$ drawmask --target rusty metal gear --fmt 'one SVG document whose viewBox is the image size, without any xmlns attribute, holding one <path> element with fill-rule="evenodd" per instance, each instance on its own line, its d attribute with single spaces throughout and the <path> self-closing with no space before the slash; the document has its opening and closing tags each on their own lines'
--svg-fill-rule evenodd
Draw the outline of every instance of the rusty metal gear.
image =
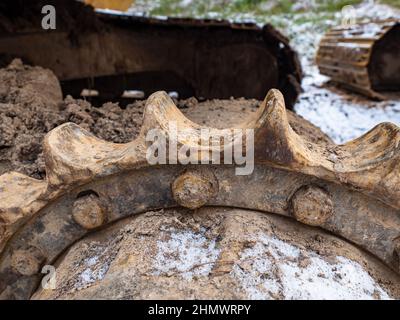
<svg viewBox="0 0 400 320">
<path fill-rule="evenodd" d="M 376 256 L 393 270 L 399 274 L 398 241 L 400 232 L 400 129 L 392 123 L 382 123 L 361 137 L 346 144 L 324 147 L 299 136 L 289 125 L 282 94 L 277 90 L 271 90 L 257 112 L 239 128 L 254 129 L 254 171 L 248 175 L 236 175 L 236 164 L 211 164 L 209 154 L 200 136 L 201 126 L 190 121 L 181 113 L 166 93 L 158 91 L 147 100 L 142 128 L 139 137 L 128 144 L 116 144 L 102 141 L 73 123 L 66 123 L 49 132 L 44 141 L 44 149 L 47 177 L 44 182 L 13 172 L 0 176 L 0 217 L 2 233 L 0 237 L 0 297 L 26 299 L 31 297 L 41 278 L 39 270 L 42 265 L 51 263 L 71 245 L 92 231 L 125 217 L 156 209 L 182 206 L 193 209 L 205 206 L 213 206 L 243 208 L 291 217 L 303 223 L 321 228 L 346 239 Z M 149 131 L 157 129 L 167 137 L 167 148 L 173 141 L 179 147 L 199 149 L 201 164 L 149 165 L 146 156 L 148 142 L 145 137 Z M 233 135 L 231 140 L 220 140 L 220 160 L 224 159 L 226 148 L 240 145 L 243 149 L 245 138 Z M 177 124 L 177 137 L 173 137 L 168 124 L 172 121 Z M 222 136 L 221 130 L 208 128 L 217 136 Z"/>
</svg>

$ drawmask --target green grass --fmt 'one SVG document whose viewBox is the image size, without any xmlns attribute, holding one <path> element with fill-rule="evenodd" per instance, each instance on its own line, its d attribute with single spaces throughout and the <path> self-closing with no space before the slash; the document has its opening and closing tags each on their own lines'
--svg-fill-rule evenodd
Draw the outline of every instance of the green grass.
<svg viewBox="0 0 400 320">
<path fill-rule="evenodd" d="M 295 7 L 296 1 L 292 0 L 194 0 L 188 5 L 182 5 L 182 0 L 136 0 L 136 3 L 140 6 L 149 8 L 150 15 L 156 15 L 207 18 L 205 17 L 219 18 L 229 18 L 234 20 L 243 16 L 251 18 L 260 23 L 270 23 L 279 29 L 285 31 L 290 24 L 303 25 L 301 24 L 311 23 L 317 26 L 323 32 L 327 30 L 332 23 L 338 21 L 337 13 L 346 5 L 356 5 L 362 2 L 362 0 L 315 0 L 315 5 L 310 8 L 303 8 Z M 375 0 L 376 2 L 385 3 L 395 7 L 400 7 L 400 0 Z"/>
<path fill-rule="evenodd" d="M 199 0 L 193 1 L 189 6 L 182 6 L 182 0 L 137 0 L 136 3 L 147 4 L 151 4 L 151 9 L 150 13 L 154 15 L 183 16 L 206 16 L 211 12 L 219 14 L 222 17 L 227 17 L 239 14 L 249 13 L 256 17 L 260 16 L 286 14 L 291 14 L 302 13 L 301 9 L 295 12 L 293 9 L 296 1 L 292 0 L 276 0 L 272 1 L 266 0 Z M 359 4 L 362 0 L 315 0 L 316 6 L 313 8 L 306 8 L 305 11 L 311 11 L 319 13 L 331 13 L 340 11 L 346 5 L 354 5 Z M 400 8 L 400 0 L 374 0 L 395 7 Z"/>
<path fill-rule="evenodd" d="M 290 0 L 279 0 L 274 1 L 262 0 L 200 0 L 194 1 L 188 6 L 181 6 L 181 0 L 162 0 L 157 2 L 151 11 L 152 15 L 185 16 L 206 16 L 209 12 L 213 12 L 225 17 L 237 14 L 250 13 L 256 17 L 260 16 L 284 14 L 290 14 L 295 13 L 293 9 L 296 1 Z M 319 12 L 335 12 L 340 11 L 343 6 L 359 4 L 362 0 L 316 0 L 316 7 L 307 10 Z M 384 0 L 388 2 L 400 2 L 400 0 Z M 142 3 L 151 2 L 151 0 L 136 1 Z M 300 10 L 296 12 L 302 12 Z"/>
<path fill-rule="evenodd" d="M 237 13 L 250 12 L 254 13 L 255 15 L 270 14 L 279 14 L 288 13 L 292 11 L 293 1 L 287 0 L 278 1 L 276 5 L 272 7 L 267 9 L 263 9 L 262 5 L 269 2 L 268 1 L 256 0 L 236 0 L 238 1 L 233 1 L 234 3 L 231 8 L 232 11 Z"/>
</svg>

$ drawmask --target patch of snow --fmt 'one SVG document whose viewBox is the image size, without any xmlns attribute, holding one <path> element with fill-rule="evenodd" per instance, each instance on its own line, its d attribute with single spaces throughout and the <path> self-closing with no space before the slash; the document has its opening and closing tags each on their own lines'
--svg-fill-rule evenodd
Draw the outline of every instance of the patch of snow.
<svg viewBox="0 0 400 320">
<path fill-rule="evenodd" d="M 233 266 L 230 274 L 240 285 L 249 299 L 390 299 L 390 297 L 360 264 L 347 258 L 340 256 L 328 258 L 308 249 L 301 248 L 270 235 L 260 234 L 249 238 L 250 242 L 255 243 L 253 247 L 244 249 Z M 215 239 L 207 239 L 203 230 L 197 232 L 172 228 L 165 231 L 167 238 L 157 242 L 157 252 L 154 258 L 153 269 L 153 275 L 164 275 L 169 276 L 177 274 L 185 280 L 191 280 L 196 276 L 208 276 L 218 259 L 221 252 L 217 247 Z"/>
<path fill-rule="evenodd" d="M 389 295 L 383 290 L 360 264 L 341 256 L 336 257 L 335 262 L 329 261 L 324 257 L 311 250 L 300 249 L 293 245 L 271 236 L 260 235 L 250 240 L 256 241 L 254 247 L 245 249 L 242 253 L 239 260 L 233 267 L 231 274 L 239 283 L 250 299 L 338 299 L 342 300 L 349 299 L 390 299 Z"/>
<path fill-rule="evenodd" d="M 216 243 L 215 239 L 208 240 L 204 234 L 205 230 L 203 228 L 198 234 L 191 230 L 184 230 L 171 229 L 164 231 L 169 236 L 169 240 L 161 240 L 157 242 L 158 250 L 154 260 L 153 266 L 154 270 L 153 274 L 158 275 L 178 273 L 185 279 L 189 280 L 196 276 L 206 276 L 211 272 L 212 268 L 220 253 L 220 250 L 216 248 Z"/>
<path fill-rule="evenodd" d="M 108 270 L 108 266 L 104 265 L 101 266 L 101 267 L 94 270 L 90 268 L 85 269 L 81 274 L 80 276 L 81 280 L 81 285 L 85 286 L 89 284 L 91 284 L 104 278 Z"/>
<path fill-rule="evenodd" d="M 296 12 L 299 11 L 309 10 L 316 7 L 316 3 L 315 0 L 298 0 L 300 1 L 296 1 L 292 7 L 292 10 Z"/>
<path fill-rule="evenodd" d="M 194 0 L 183 0 L 180 2 L 180 6 L 184 7 L 187 6 L 192 5 L 193 1 Z"/>
<path fill-rule="evenodd" d="M 346 99 L 343 94 L 338 94 L 331 90 L 312 85 L 303 85 L 305 92 L 300 95 L 298 102 L 295 106 L 296 112 L 319 127 L 338 144 L 344 143 L 360 136 L 382 122 L 391 122 L 400 125 L 400 101 L 394 101 L 372 102 L 360 97 L 358 103 L 356 99 Z"/>
<path fill-rule="evenodd" d="M 396 9 L 384 4 L 380 4 L 375 1 L 370 1 L 366 0 L 359 5 L 355 7 L 357 16 L 362 22 L 372 20 L 382 20 L 390 18 L 400 18 L 400 10 Z"/>
<path fill-rule="evenodd" d="M 88 250 L 88 257 L 82 261 L 77 264 L 77 270 L 76 279 L 78 279 L 74 285 L 75 289 L 79 290 L 88 286 L 98 281 L 103 279 L 108 271 L 113 257 L 117 252 L 110 253 L 110 249 L 96 242 L 92 242 L 89 246 Z"/>
<path fill-rule="evenodd" d="M 95 11 L 99 13 L 113 15 L 123 16 L 127 14 L 126 13 L 122 11 L 118 10 L 108 9 L 96 8 Z"/>
<path fill-rule="evenodd" d="M 99 258 L 98 256 L 93 256 L 95 257 L 91 257 L 85 260 L 85 262 L 88 266 L 92 266 L 96 264 L 97 263 Z"/>
</svg>

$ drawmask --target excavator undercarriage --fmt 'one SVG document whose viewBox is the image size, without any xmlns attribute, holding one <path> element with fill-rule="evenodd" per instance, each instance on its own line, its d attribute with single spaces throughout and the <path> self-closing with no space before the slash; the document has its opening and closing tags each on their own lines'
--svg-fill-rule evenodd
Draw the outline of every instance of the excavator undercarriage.
<svg viewBox="0 0 400 320">
<path fill-rule="evenodd" d="M 76 2 L 60 1 L 68 10 L 60 11 L 59 28 L 55 32 L 39 30 L 31 13 L 40 7 L 40 0 L 16 19 L 10 19 L 22 2 L 14 1 L 15 6 L 0 5 L 1 23 L 0 50 L 4 64 L 11 58 L 20 57 L 26 62 L 50 68 L 59 78 L 61 87 L 52 71 L 23 66 L 21 60 L 15 60 L 0 75 L 15 87 L 0 87 L 1 119 L 11 125 L 50 127 L 42 143 L 45 177 L 41 180 L 11 169 L 0 176 L 0 299 L 215 299 L 259 299 L 310 298 L 301 294 L 318 278 L 335 292 L 343 285 L 350 294 L 339 297 L 400 298 L 400 128 L 390 123 L 382 123 L 359 138 L 342 145 L 336 145 L 315 127 L 285 108 L 295 102 L 301 73 L 296 56 L 285 39 L 270 26 L 238 25 L 224 21 L 166 20 L 133 17 L 108 11 L 95 11 Z M 101 139 L 94 134 L 88 118 L 82 110 L 68 115 L 69 122 L 56 120 L 54 126 L 43 117 L 36 121 L 20 120 L 11 110 L 33 104 L 49 113 L 78 109 L 77 102 L 64 95 L 79 96 L 84 89 L 98 92 L 103 99 L 119 100 L 125 90 L 142 90 L 148 96 L 139 133 L 131 142 L 115 143 Z M 268 93 L 256 111 L 246 110 L 244 100 L 231 100 L 209 110 L 187 109 L 184 115 L 166 91 L 177 91 L 181 98 L 195 96 L 199 98 L 259 97 Z M 12 147 L 12 135 L 3 124 L 0 128 L 0 152 Z M 43 284 L 44 270 L 55 268 L 58 281 L 52 289 Z M 233 121 L 230 112 L 235 102 L 240 108 Z M 222 125 L 215 125 L 216 114 L 225 116 Z M 348 284 L 361 275 L 355 286 L 349 289 Z M 296 281 L 303 281 L 298 292 Z M 101 107 L 95 117 L 101 117 Z"/>
</svg>

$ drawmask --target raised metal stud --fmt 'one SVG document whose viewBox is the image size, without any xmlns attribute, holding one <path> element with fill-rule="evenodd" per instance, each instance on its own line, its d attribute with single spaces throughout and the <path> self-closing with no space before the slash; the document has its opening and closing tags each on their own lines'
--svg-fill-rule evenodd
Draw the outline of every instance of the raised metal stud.
<svg viewBox="0 0 400 320">
<path fill-rule="evenodd" d="M 78 198 L 75 202 L 74 201 L 72 214 L 74 219 L 78 224 L 84 228 L 90 230 L 99 227 L 105 223 L 106 219 L 106 213 L 104 209 L 103 205 L 98 197 L 92 194 Z"/>
<path fill-rule="evenodd" d="M 203 206 L 213 197 L 218 193 L 218 183 L 214 174 L 207 170 L 196 170 L 194 171 L 188 171 L 176 178 L 172 185 L 172 190 L 173 196 L 176 202 L 183 207 L 191 209 L 196 209 Z"/>
<path fill-rule="evenodd" d="M 296 219 L 298 221 L 311 226 L 320 226 L 324 224 L 332 215 L 334 211 L 333 203 L 330 195 L 323 189 L 317 186 L 313 185 L 309 185 L 303 187 L 296 191 L 291 200 L 291 212 Z"/>
<path fill-rule="evenodd" d="M 12 254 L 11 261 L 11 265 L 12 269 L 22 275 L 27 276 L 31 276 L 40 272 L 40 269 L 45 260 L 45 258 L 40 250 L 36 248 L 31 246 L 30 248 L 17 250 Z"/>
</svg>

